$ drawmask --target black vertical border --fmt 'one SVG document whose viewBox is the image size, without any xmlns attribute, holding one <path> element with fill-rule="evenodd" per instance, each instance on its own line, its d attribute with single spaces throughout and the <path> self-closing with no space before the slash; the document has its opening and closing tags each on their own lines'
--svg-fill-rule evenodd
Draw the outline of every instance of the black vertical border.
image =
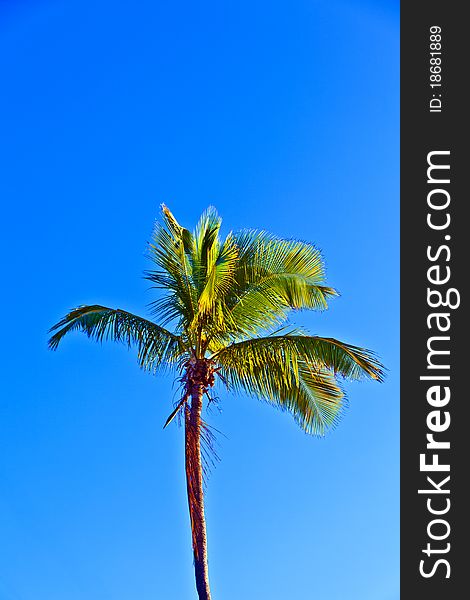
<svg viewBox="0 0 470 600">
<path fill-rule="evenodd" d="M 466 373 L 470 371 L 470 316 L 466 310 L 470 272 L 470 237 L 466 217 L 470 197 L 467 189 L 470 176 L 470 154 L 468 150 L 468 114 L 470 103 L 466 96 L 470 37 L 470 27 L 464 17 L 465 2 L 432 0 L 425 2 L 401 2 L 401 158 L 400 163 L 401 175 L 401 332 L 401 558 L 401 600 L 470 598 L 470 556 L 467 508 L 470 504 L 470 446 L 469 391 L 466 385 Z M 427 415 L 432 408 L 426 400 L 426 392 L 431 382 L 420 381 L 420 376 L 427 374 L 427 341 L 436 329 L 429 329 L 425 319 L 433 310 L 427 305 L 427 269 L 433 264 L 426 256 L 428 245 L 435 249 L 444 244 L 449 246 L 452 255 L 447 263 L 444 250 L 438 262 L 444 269 L 447 264 L 451 270 L 451 281 L 440 288 L 453 287 L 460 291 L 461 303 L 458 309 L 437 309 L 450 313 L 451 327 L 448 333 L 450 354 L 440 361 L 450 363 L 450 371 L 435 371 L 436 375 L 450 374 L 451 397 L 449 404 L 440 410 L 450 411 L 451 423 L 448 431 L 435 435 L 437 439 L 450 441 L 450 449 L 439 451 L 439 462 L 450 462 L 450 473 L 434 473 L 437 483 L 450 474 L 449 495 L 434 495 L 436 508 L 445 506 L 444 497 L 450 498 L 451 505 L 448 513 L 442 516 L 451 526 L 449 538 L 437 542 L 429 538 L 426 528 L 435 517 L 428 512 L 426 495 L 418 494 L 418 489 L 430 488 L 425 476 L 434 474 L 419 472 L 419 454 L 426 452 Z M 449 229 L 435 232 L 427 226 L 427 195 L 431 188 L 426 176 L 428 152 L 438 150 L 450 150 L 450 185 L 444 186 L 451 195 Z M 442 91 L 430 89 L 430 26 L 439 26 L 442 30 Z M 446 578 L 447 567 L 441 563 L 432 577 L 426 578 L 419 573 L 420 561 L 426 559 L 425 570 L 429 573 L 438 558 L 449 560 L 451 577 Z M 430 113 L 429 104 L 433 92 L 441 94 L 442 112 Z M 442 549 L 450 542 L 449 553 L 426 555 L 423 551 L 429 541 L 433 547 Z M 445 533 L 445 525 L 432 529 L 436 534 Z"/>
</svg>

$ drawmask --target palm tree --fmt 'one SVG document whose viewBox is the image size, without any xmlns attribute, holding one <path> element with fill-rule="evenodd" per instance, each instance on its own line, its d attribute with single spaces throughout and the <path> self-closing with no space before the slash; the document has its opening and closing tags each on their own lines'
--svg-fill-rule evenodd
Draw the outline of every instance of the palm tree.
<svg viewBox="0 0 470 600">
<path fill-rule="evenodd" d="M 201 452 L 205 440 L 210 443 L 210 430 L 202 418 L 204 396 L 211 402 L 210 390 L 218 380 L 230 390 L 239 391 L 267 401 L 288 412 L 307 433 L 322 435 L 337 422 L 342 412 L 345 397 L 337 378 L 359 379 L 364 376 L 377 380 L 382 378 L 382 365 L 370 351 L 330 338 L 313 336 L 287 325 L 288 314 L 293 310 L 326 309 L 328 299 L 336 295 L 336 291 L 324 284 L 325 274 L 321 254 L 313 245 L 301 241 L 281 239 L 265 231 L 245 230 L 220 238 L 221 219 L 212 206 L 204 212 L 193 233 L 181 226 L 164 204 L 162 210 L 163 224 L 156 223 L 148 253 L 155 266 L 144 275 L 160 293 L 150 307 L 151 321 L 122 310 L 96 305 L 76 307 L 51 328 L 50 348 L 55 350 L 65 335 L 74 330 L 82 331 L 95 340 L 109 339 L 136 346 L 140 367 L 155 372 L 169 367 L 179 376 L 181 395 L 164 426 L 180 415 L 185 421 L 185 467 L 197 593 L 200 600 L 210 600 L 203 485 L 205 465 Z"/>
</svg>

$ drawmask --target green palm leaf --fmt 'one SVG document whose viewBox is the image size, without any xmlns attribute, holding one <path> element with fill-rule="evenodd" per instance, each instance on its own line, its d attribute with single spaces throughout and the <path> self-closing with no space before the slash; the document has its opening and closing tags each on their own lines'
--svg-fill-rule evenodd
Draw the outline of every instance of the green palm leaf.
<svg viewBox="0 0 470 600">
<path fill-rule="evenodd" d="M 252 339 L 233 344 L 218 351 L 212 357 L 221 367 L 221 375 L 228 385 L 262 399 L 268 400 L 291 413 L 304 430 L 310 433 L 322 435 L 338 422 L 344 403 L 344 394 L 334 378 L 336 374 L 353 379 L 367 377 L 380 380 L 382 376 L 382 367 L 371 352 L 343 343 L 331 338 L 325 338 L 302 335 L 284 335 Z"/>
<path fill-rule="evenodd" d="M 254 335 L 261 329 L 267 329 L 284 322 L 291 310 L 303 310 L 308 309 L 321 310 L 326 309 L 329 298 L 336 296 L 338 292 L 324 284 L 325 273 L 323 260 L 320 251 L 311 244 L 295 240 L 284 240 L 262 231 L 245 230 L 234 235 L 235 242 L 239 249 L 239 258 L 232 293 L 227 297 L 225 319 L 232 330 L 243 332 L 247 335 Z"/>
<path fill-rule="evenodd" d="M 81 306 L 72 310 L 60 321 L 51 328 L 50 332 L 56 331 L 49 341 L 49 349 L 56 350 L 64 336 L 74 330 L 85 332 L 88 337 L 97 341 L 110 340 L 121 342 L 129 346 L 136 345 L 138 349 L 138 360 L 142 368 L 153 370 L 176 363 L 178 359 L 185 351 L 182 339 L 157 324 L 120 309 L 113 309 L 98 305 Z"/>
<path fill-rule="evenodd" d="M 326 371 L 314 371 L 305 361 L 297 362 L 295 367 L 290 364 L 290 374 L 286 373 L 285 369 L 274 361 L 270 361 L 264 364 L 246 364 L 242 365 L 237 363 L 222 367 L 221 373 L 229 388 L 242 392 L 273 404 L 282 410 L 290 413 L 301 428 L 307 433 L 322 436 L 338 423 L 345 405 L 345 395 L 331 374 Z"/>
<path fill-rule="evenodd" d="M 350 345 L 332 338 L 302 335 L 284 335 L 280 336 L 270 336 L 251 339 L 233 344 L 216 352 L 212 358 L 224 364 L 242 363 L 257 364 L 262 364 L 267 360 L 279 361 L 282 365 L 286 357 L 291 357 L 296 360 L 303 360 L 319 369 L 327 369 L 346 378 L 355 379 L 367 377 L 381 381 L 383 377 L 383 367 L 373 353 L 365 349 Z"/>
</svg>

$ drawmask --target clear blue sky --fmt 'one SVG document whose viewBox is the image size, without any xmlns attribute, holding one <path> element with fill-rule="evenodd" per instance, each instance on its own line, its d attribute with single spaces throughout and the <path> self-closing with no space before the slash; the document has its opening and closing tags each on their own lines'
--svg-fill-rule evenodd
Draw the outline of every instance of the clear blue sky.
<svg viewBox="0 0 470 600">
<path fill-rule="evenodd" d="M 207 510 L 211 581 L 215 600 L 263 599 L 398 600 L 399 436 L 398 361 L 399 26 L 397 2 L 360 0 L 272 2 L 145 2 L 11 0 L 0 4 L 0 193 L 2 201 L 2 316 L 0 428 L 0 600 L 190 600 L 195 598 L 189 524 L 184 481 L 182 429 L 161 429 L 175 399 L 171 379 L 158 379 L 139 371 L 133 351 L 111 344 L 100 346 L 77 334 L 68 338 L 56 354 L 46 350 L 47 329 L 69 309 L 79 304 L 100 303 L 145 314 L 151 295 L 140 273 L 148 266 L 143 252 L 162 201 L 189 227 L 208 204 L 216 205 L 227 229 L 255 227 L 315 242 L 325 253 L 329 282 L 343 293 L 324 314 L 310 313 L 299 320 L 312 331 L 376 350 L 390 371 L 385 383 L 347 384 L 350 407 L 338 428 L 323 440 L 306 436 L 288 415 L 252 399 L 223 396 L 221 413 L 213 412 L 208 420 L 227 437 L 219 436 L 221 461 L 208 481 Z"/>
</svg>

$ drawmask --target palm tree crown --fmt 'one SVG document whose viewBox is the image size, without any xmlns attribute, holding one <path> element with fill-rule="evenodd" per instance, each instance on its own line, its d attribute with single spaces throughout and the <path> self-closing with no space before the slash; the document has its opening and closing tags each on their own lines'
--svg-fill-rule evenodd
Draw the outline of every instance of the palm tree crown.
<svg viewBox="0 0 470 600">
<path fill-rule="evenodd" d="M 323 310 L 337 291 L 325 285 L 324 264 L 319 249 L 303 241 L 282 239 L 264 231 L 246 230 L 220 238 L 221 219 L 214 208 L 206 209 L 193 232 L 180 225 L 164 204 L 162 210 L 163 224 L 156 223 L 148 249 L 154 267 L 144 275 L 160 293 L 151 306 L 151 320 L 120 310 L 97 305 L 76 307 L 51 329 L 50 348 L 55 350 L 64 336 L 71 331 L 79 329 L 95 340 L 109 339 L 136 346 L 140 367 L 155 372 L 169 367 L 179 374 L 182 387 L 181 397 L 167 420 L 167 424 L 178 414 L 184 415 L 186 428 L 186 470 L 196 572 L 196 583 L 200 599 L 209 597 L 200 451 L 202 398 L 218 380 L 230 390 L 237 390 L 267 401 L 291 413 L 299 425 L 308 433 L 322 435 L 339 421 L 345 397 L 337 376 L 355 380 L 364 377 L 382 380 L 383 367 L 372 352 L 334 339 L 308 335 L 305 331 L 288 326 L 287 319 L 291 311 L 308 309 Z"/>
</svg>

